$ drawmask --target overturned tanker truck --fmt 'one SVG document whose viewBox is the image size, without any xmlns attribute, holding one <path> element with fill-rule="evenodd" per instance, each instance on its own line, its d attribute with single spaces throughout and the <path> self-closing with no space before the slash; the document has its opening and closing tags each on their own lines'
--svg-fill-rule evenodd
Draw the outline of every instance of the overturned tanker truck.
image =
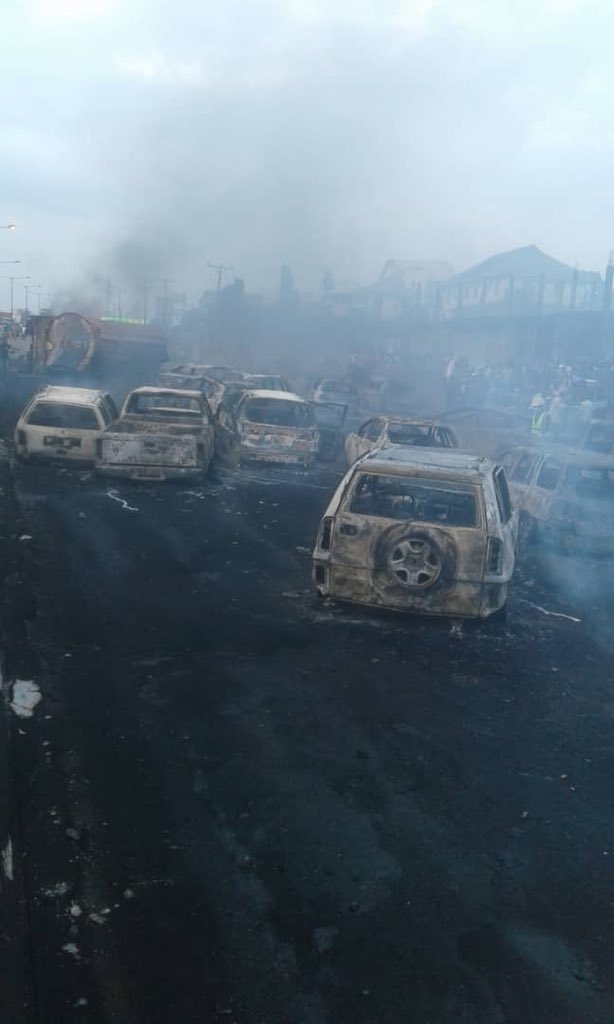
<svg viewBox="0 0 614 1024">
<path fill-rule="evenodd" d="M 145 377 L 157 374 L 159 367 L 168 357 L 165 337 L 147 324 L 100 317 L 87 316 L 74 312 L 66 312 L 56 316 L 34 316 L 27 327 L 32 339 L 32 368 L 34 372 L 59 378 L 86 378 L 100 381 L 118 373 L 136 371 Z"/>
</svg>

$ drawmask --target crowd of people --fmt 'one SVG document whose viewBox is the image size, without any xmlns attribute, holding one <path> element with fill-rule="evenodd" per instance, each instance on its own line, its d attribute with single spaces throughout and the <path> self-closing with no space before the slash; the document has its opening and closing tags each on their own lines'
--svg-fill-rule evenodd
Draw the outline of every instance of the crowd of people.
<svg viewBox="0 0 614 1024">
<path fill-rule="evenodd" d="M 445 369 L 446 404 L 448 409 L 469 408 L 490 408 L 524 414 L 530 417 L 532 433 L 538 435 L 551 434 L 571 439 L 580 435 L 590 421 L 597 416 L 607 415 L 610 407 L 614 410 L 614 364 L 606 363 L 588 366 L 582 365 L 554 364 L 537 367 L 512 362 L 493 364 L 488 361 L 480 367 L 474 367 L 465 356 L 453 356 L 448 362 Z"/>
</svg>

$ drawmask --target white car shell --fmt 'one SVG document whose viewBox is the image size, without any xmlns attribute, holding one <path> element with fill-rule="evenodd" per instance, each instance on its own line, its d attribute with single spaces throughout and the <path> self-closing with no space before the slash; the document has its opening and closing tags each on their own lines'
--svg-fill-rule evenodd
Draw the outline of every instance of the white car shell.
<svg viewBox="0 0 614 1024">
<path fill-rule="evenodd" d="M 49 385 L 42 388 L 31 398 L 19 418 L 14 436 L 17 457 L 24 459 L 42 459 L 61 462 L 94 462 L 97 451 L 97 442 L 114 421 L 118 413 L 109 395 L 99 390 Z"/>
<path fill-rule="evenodd" d="M 355 430 L 350 432 L 346 438 L 345 449 L 347 465 L 351 466 L 356 460 L 374 449 L 390 444 L 403 444 L 422 447 L 458 448 L 458 442 L 454 433 L 450 428 L 434 421 L 390 416 L 377 416 L 368 420 Z"/>
</svg>

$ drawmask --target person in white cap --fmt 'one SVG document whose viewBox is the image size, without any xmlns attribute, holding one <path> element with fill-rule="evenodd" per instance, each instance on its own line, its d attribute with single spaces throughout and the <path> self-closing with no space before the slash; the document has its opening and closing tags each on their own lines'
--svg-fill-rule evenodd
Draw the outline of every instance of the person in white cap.
<svg viewBox="0 0 614 1024">
<path fill-rule="evenodd" d="M 548 432 L 550 428 L 550 418 L 549 414 L 546 410 L 546 402 L 544 397 L 540 392 L 533 397 L 531 404 L 532 415 L 531 428 L 532 435 L 540 436 Z"/>
</svg>

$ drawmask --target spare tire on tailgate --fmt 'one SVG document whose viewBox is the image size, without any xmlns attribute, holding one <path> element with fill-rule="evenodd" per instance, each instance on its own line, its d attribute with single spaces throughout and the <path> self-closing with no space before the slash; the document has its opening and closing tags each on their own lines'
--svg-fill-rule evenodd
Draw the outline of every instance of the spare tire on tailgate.
<svg viewBox="0 0 614 1024">
<path fill-rule="evenodd" d="M 433 591 L 449 585 L 455 578 L 457 559 L 455 545 L 449 533 L 439 528 L 420 524 L 398 523 L 385 530 L 376 543 L 374 554 L 374 583 L 379 590 L 416 597 L 431 595 Z"/>
</svg>

